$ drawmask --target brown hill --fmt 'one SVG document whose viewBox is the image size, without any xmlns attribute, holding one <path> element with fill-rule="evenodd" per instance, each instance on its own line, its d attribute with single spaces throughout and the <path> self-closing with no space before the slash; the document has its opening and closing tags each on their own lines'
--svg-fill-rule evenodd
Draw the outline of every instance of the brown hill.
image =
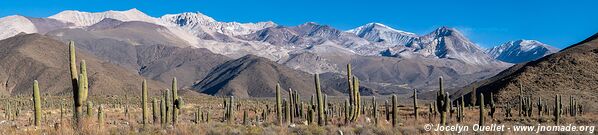
<svg viewBox="0 0 598 135">
<path fill-rule="evenodd" d="M 239 97 L 271 97 L 275 96 L 275 87 L 278 82 L 285 91 L 283 94 L 286 95 L 286 91 L 289 88 L 296 90 L 303 96 L 308 96 L 315 94 L 314 79 L 313 75 L 297 70 L 295 70 L 264 58 L 253 55 L 248 55 L 238 59 L 229 61 L 215 68 L 201 81 L 193 86 L 200 92 L 212 95 L 233 95 Z M 327 81 L 323 75 L 321 78 L 323 92 L 329 95 L 334 96 L 343 95 L 344 89 L 341 83 L 334 85 L 327 85 Z M 327 76 L 335 76 L 333 75 L 324 75 Z"/>
<path fill-rule="evenodd" d="M 195 82 L 203 79 L 210 69 L 231 59 L 223 55 L 215 54 L 204 48 L 180 47 L 173 45 L 154 44 L 134 45 L 130 43 L 114 39 L 102 38 L 87 34 L 74 34 L 78 37 L 58 36 L 50 36 L 54 38 L 65 41 L 71 40 L 75 42 L 78 47 L 96 56 L 101 59 L 125 68 L 131 72 L 136 73 L 148 78 L 166 83 L 170 83 L 172 77 L 176 76 L 179 83 L 179 87 L 184 88 L 189 87 Z M 85 31 L 79 30 L 79 32 L 85 33 Z M 72 33 L 78 30 L 71 30 Z"/>
<path fill-rule="evenodd" d="M 40 89 L 42 93 L 55 94 L 70 94 L 71 90 L 71 85 L 68 60 L 68 45 L 64 43 L 39 34 L 27 34 L 13 37 L 0 41 L 0 81 L 2 85 L 0 89 L 2 94 L 11 94 L 13 95 L 30 93 L 33 80 L 38 80 L 40 85 Z M 77 61 L 86 60 L 88 71 L 91 95 L 138 94 L 143 78 L 128 70 L 108 62 L 103 61 L 85 51 L 77 49 Z M 167 85 L 159 82 L 148 80 L 150 85 L 150 92 L 153 93 Z"/>
<path fill-rule="evenodd" d="M 588 39 L 564 49 L 559 52 L 534 61 L 513 66 L 493 77 L 473 84 L 460 91 L 456 91 L 454 95 L 459 96 L 465 94 L 465 101 L 469 100 L 469 96 L 473 86 L 478 86 L 476 94 L 483 93 L 488 97 L 490 92 L 494 93 L 496 102 L 503 103 L 510 102 L 514 104 L 518 104 L 515 99 L 519 97 L 519 84 L 522 84 L 523 88 L 524 96 L 532 96 L 535 102 L 539 96 L 550 104 L 556 94 L 562 95 L 566 99 L 563 104 L 568 104 L 568 97 L 572 96 L 580 100 L 585 109 L 596 109 L 598 98 L 598 68 L 598 32 Z"/>
</svg>

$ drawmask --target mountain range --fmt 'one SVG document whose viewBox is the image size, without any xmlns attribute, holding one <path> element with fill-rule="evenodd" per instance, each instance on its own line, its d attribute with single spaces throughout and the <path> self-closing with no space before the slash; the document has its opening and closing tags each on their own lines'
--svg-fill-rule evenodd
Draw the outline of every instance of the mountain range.
<svg viewBox="0 0 598 135">
<path fill-rule="evenodd" d="M 332 26 L 309 22 L 296 26 L 283 26 L 270 21 L 253 23 L 221 22 L 198 12 L 192 13 L 168 14 L 158 18 L 149 16 L 136 9 L 124 11 L 110 11 L 94 13 L 75 11 L 64 11 L 47 18 L 37 18 L 18 16 L 8 16 L 0 19 L 0 39 L 8 39 L 20 33 L 40 33 L 45 40 L 74 41 L 79 48 L 98 59 L 122 68 L 124 72 L 136 74 L 163 83 L 168 83 L 170 78 L 177 77 L 182 87 L 209 94 L 251 96 L 270 96 L 255 94 L 262 92 L 270 92 L 275 83 L 286 84 L 285 88 L 300 89 L 302 94 L 309 94 L 311 74 L 321 74 L 329 86 L 328 94 L 337 95 L 344 92 L 342 82 L 332 82 L 327 80 L 342 80 L 346 64 L 352 64 L 355 75 L 363 81 L 363 89 L 373 94 L 408 93 L 413 89 L 434 90 L 437 77 L 444 76 L 449 88 L 464 86 L 472 82 L 491 77 L 515 63 L 527 62 L 555 52 L 557 49 L 536 41 L 524 40 L 514 41 L 486 50 L 471 41 L 455 28 L 442 27 L 422 36 L 408 32 L 394 29 L 381 23 L 371 23 L 346 31 L 337 29 Z M 252 86 L 240 86 L 240 84 L 250 85 L 250 78 L 260 78 L 260 85 Z M 252 65 L 257 62 L 265 65 Z"/>
<path fill-rule="evenodd" d="M 493 77 L 481 80 L 471 84 L 462 89 L 458 89 L 452 94 L 455 100 L 462 95 L 465 101 L 469 101 L 471 94 L 479 95 L 481 93 L 488 97 L 493 92 L 495 101 L 501 104 L 505 104 L 508 102 L 512 104 L 518 104 L 519 93 L 522 91 L 524 96 L 530 96 L 535 100 L 541 99 L 547 102 L 554 102 L 555 95 L 560 95 L 566 99 L 572 97 L 580 103 L 583 107 L 584 111 L 591 110 L 595 110 L 598 106 L 594 103 L 598 102 L 597 92 L 596 88 L 598 75 L 598 71 L 594 67 L 598 66 L 598 33 L 595 34 L 580 42 L 572 45 L 556 53 L 548 55 L 536 60 L 515 65 L 505 70 Z M 473 88 L 477 91 L 472 92 Z"/>
</svg>

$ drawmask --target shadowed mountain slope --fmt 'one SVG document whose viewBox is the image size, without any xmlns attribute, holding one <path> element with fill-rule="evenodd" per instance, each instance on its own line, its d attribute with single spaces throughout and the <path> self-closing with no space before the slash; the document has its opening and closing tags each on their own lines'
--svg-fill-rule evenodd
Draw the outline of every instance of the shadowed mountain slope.
<svg viewBox="0 0 598 135">
<path fill-rule="evenodd" d="M 562 51 L 547 56 L 537 60 L 513 66 L 493 77 L 473 84 L 455 93 L 456 96 L 463 95 L 467 101 L 473 86 L 479 86 L 476 93 L 480 93 L 489 94 L 491 91 L 495 96 L 495 101 L 502 103 L 513 101 L 514 102 L 519 93 L 519 84 L 522 84 L 524 96 L 531 96 L 536 100 L 539 96 L 550 103 L 556 94 L 560 94 L 566 99 L 571 95 L 579 100 L 582 105 L 584 105 L 584 109 L 596 109 L 596 104 L 592 104 L 598 101 L 598 70 L 598 53 L 598 33 L 585 40 L 562 50 Z M 563 104 L 569 104 L 567 100 Z"/>
<path fill-rule="evenodd" d="M 51 94 L 71 94 L 71 85 L 68 56 L 68 44 L 37 34 L 23 34 L 0 41 L 0 79 L 2 86 L 0 90 L 2 94 L 10 94 L 14 95 L 31 93 L 32 83 L 34 79 L 40 81 L 40 92 Z M 91 95 L 112 95 L 135 94 L 139 93 L 143 78 L 121 67 L 105 61 L 101 60 L 85 51 L 78 48 L 76 53 L 78 62 L 82 60 L 86 60 Z M 157 93 L 159 89 L 165 88 L 163 83 L 149 80 L 150 93 Z"/>
</svg>

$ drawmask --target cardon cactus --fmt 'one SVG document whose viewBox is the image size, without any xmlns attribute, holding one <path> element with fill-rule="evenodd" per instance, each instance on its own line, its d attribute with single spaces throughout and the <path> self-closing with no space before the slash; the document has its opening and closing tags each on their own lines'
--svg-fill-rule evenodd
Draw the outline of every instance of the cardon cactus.
<svg viewBox="0 0 598 135">
<path fill-rule="evenodd" d="M 154 124 L 158 122 L 159 112 L 159 106 L 158 99 L 157 101 L 154 97 L 152 100 L 152 120 Z"/>
<path fill-rule="evenodd" d="M 347 98 L 344 103 L 344 123 L 347 124 L 348 124 L 349 120 L 349 101 Z"/>
<path fill-rule="evenodd" d="M 93 113 L 93 103 L 91 101 L 87 101 L 87 117 L 92 117 Z"/>
<path fill-rule="evenodd" d="M 165 123 L 166 125 L 167 117 L 167 109 L 166 105 L 167 107 L 165 96 L 162 96 L 161 100 L 160 101 L 160 123 L 164 125 Z M 165 92 L 164 95 L 166 95 Z"/>
<path fill-rule="evenodd" d="M 39 89 L 38 85 L 38 81 L 36 80 L 34 80 L 33 85 L 33 94 L 34 112 L 35 121 L 34 124 L 36 126 L 40 126 L 41 124 L 41 119 L 42 115 L 41 108 L 41 102 Z"/>
<path fill-rule="evenodd" d="M 276 87 L 276 108 L 278 124 L 281 125 L 282 125 L 283 122 L 282 117 L 283 117 L 282 112 L 282 101 L 280 88 L 280 84 L 277 84 Z"/>
<path fill-rule="evenodd" d="M 249 124 L 248 117 L 247 119 L 248 115 L 246 110 L 244 110 L 243 113 L 243 125 L 248 125 Z"/>
<path fill-rule="evenodd" d="M 555 96 L 554 114 L 555 120 L 554 119 L 555 125 L 559 125 L 560 123 L 561 106 L 560 104 L 561 104 L 560 100 L 560 96 L 558 94 L 556 95 Z"/>
<path fill-rule="evenodd" d="M 442 125 L 446 125 L 446 116 L 448 111 L 450 111 L 449 108 L 450 101 L 448 92 L 445 93 L 443 89 L 443 79 L 441 76 L 439 79 L 439 90 L 437 93 L 436 104 L 436 108 L 437 110 L 440 114 L 440 122 Z"/>
<path fill-rule="evenodd" d="M 166 109 L 165 109 L 166 111 L 166 120 L 162 123 L 169 124 L 170 124 L 173 117 L 172 115 L 173 113 L 173 106 L 171 92 L 169 89 L 166 89 L 165 92 L 164 97 L 165 95 L 164 101 L 165 99 L 166 107 L 165 105 Z"/>
<path fill-rule="evenodd" d="M 142 97 L 141 103 L 142 109 L 142 123 L 144 126 L 147 125 L 148 121 L 147 119 L 148 115 L 149 111 L 148 113 L 147 98 L 148 98 L 147 95 L 148 94 L 147 87 L 147 81 L 145 80 L 143 80 L 142 85 L 142 93 L 141 97 Z"/>
<path fill-rule="evenodd" d="M 102 104 L 100 104 L 98 108 L 98 113 L 97 115 L 98 119 L 98 123 L 100 127 L 102 127 L 104 123 L 104 113 Z"/>
<path fill-rule="evenodd" d="M 84 60 L 81 61 L 80 66 L 81 70 L 81 74 L 80 75 L 77 71 L 76 60 L 76 56 L 75 51 L 76 53 L 75 45 L 73 41 L 69 41 L 69 58 L 71 78 L 72 82 L 73 90 L 74 112 L 74 116 L 75 122 L 78 127 L 81 127 L 80 123 L 81 117 L 80 117 L 83 113 L 83 105 L 86 103 L 88 91 L 87 74 L 86 69 L 86 65 Z"/>
<path fill-rule="evenodd" d="M 172 113 L 172 117 L 173 125 L 176 125 L 178 119 L 179 109 L 182 108 L 181 103 L 179 100 L 178 91 L 177 80 L 175 76 L 172 81 L 172 100 L 173 104 Z"/>
<path fill-rule="evenodd" d="M 414 89 L 413 94 L 413 104 L 414 116 L 417 121 L 418 118 L 418 111 L 417 96 L 417 89 Z"/>
<path fill-rule="evenodd" d="M 234 110 L 233 105 L 235 104 L 234 99 L 233 95 L 232 97 L 231 95 L 229 98 L 229 101 L 227 109 L 227 122 L 230 124 L 234 123 L 235 118 L 234 117 L 234 113 L 235 115 L 233 108 Z"/>
<path fill-rule="evenodd" d="M 489 114 L 492 119 L 494 118 L 494 114 L 496 110 L 496 107 L 494 103 L 493 96 L 494 98 L 493 93 L 490 93 L 490 98 L 489 96 L 490 102 L 490 110 Z"/>
<path fill-rule="evenodd" d="M 505 109 L 505 117 L 509 118 L 512 117 L 512 108 L 509 102 L 507 102 Z"/>
<path fill-rule="evenodd" d="M 283 103 L 285 110 L 285 117 L 284 119 L 286 120 L 286 124 L 291 124 L 291 115 L 290 106 L 290 102 L 289 102 L 285 99 L 283 99 Z"/>
<path fill-rule="evenodd" d="M 485 110 L 484 105 L 485 107 L 484 102 L 484 95 L 481 93 L 480 92 L 479 98 L 480 102 L 479 109 L 479 124 L 477 125 L 481 126 L 479 127 L 484 126 L 484 121 L 485 117 L 484 119 Z"/>
<path fill-rule="evenodd" d="M 374 118 L 374 121 L 375 125 L 378 125 L 379 119 L 378 121 L 378 117 L 377 106 L 378 106 L 376 101 L 376 97 L 374 95 L 372 98 L 372 106 L 373 104 L 372 110 L 372 114 Z"/>
<path fill-rule="evenodd" d="M 293 97 L 294 97 L 292 89 L 289 88 L 288 92 L 289 94 L 288 105 L 290 113 L 289 111 L 289 114 L 291 116 L 286 118 L 288 119 L 287 122 L 288 120 L 291 124 L 293 121 L 293 117 L 295 116 L 294 112 L 295 114 L 295 105 Z"/>
<path fill-rule="evenodd" d="M 350 95 L 349 100 L 350 98 L 350 107 L 349 105 L 350 110 L 351 110 L 349 114 L 350 118 L 350 121 L 353 122 L 357 120 L 361 112 L 360 110 L 363 110 L 359 107 L 361 107 L 361 102 L 360 98 L 361 98 L 359 91 L 359 79 L 355 76 L 352 75 L 352 69 L 351 64 L 347 64 L 347 73 L 348 91 Z"/>
<path fill-rule="evenodd" d="M 397 109 L 398 104 L 397 100 L 397 96 L 393 94 L 392 97 L 392 123 L 393 127 L 399 126 L 397 125 L 398 123 L 398 107 Z"/>
<path fill-rule="evenodd" d="M 322 126 L 325 124 L 324 117 L 325 117 L 324 110 L 324 103 L 323 94 L 320 88 L 319 74 L 315 74 L 315 87 L 317 98 L 317 105 L 318 123 L 321 127 Z"/>
</svg>

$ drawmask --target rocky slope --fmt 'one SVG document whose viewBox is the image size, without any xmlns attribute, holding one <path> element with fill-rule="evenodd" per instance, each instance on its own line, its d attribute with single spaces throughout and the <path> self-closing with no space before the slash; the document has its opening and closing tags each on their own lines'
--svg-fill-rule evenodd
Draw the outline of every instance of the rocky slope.
<svg viewBox="0 0 598 135">
<path fill-rule="evenodd" d="M 465 95 L 466 101 L 471 93 L 471 86 L 475 85 L 478 86 L 477 93 L 482 93 L 487 94 L 492 93 L 496 96 L 494 100 L 501 104 L 508 102 L 512 104 L 517 104 L 516 101 L 519 91 L 519 84 L 521 84 L 525 96 L 531 96 L 535 99 L 539 97 L 550 104 L 556 94 L 562 95 L 566 99 L 570 96 L 577 98 L 584 107 L 584 109 L 595 110 L 597 105 L 592 103 L 598 102 L 596 86 L 598 83 L 598 71 L 594 67 L 598 66 L 598 32 L 592 36 L 581 42 L 573 45 L 558 52 L 544 57 L 534 61 L 519 64 L 509 68 L 493 77 L 473 84 L 463 90 L 455 92 L 455 95 Z M 568 104 L 568 100 L 563 100 L 564 104 Z"/>
<path fill-rule="evenodd" d="M 203 93 L 214 95 L 224 95 L 228 96 L 233 95 L 237 97 L 271 97 L 275 96 L 275 87 L 277 83 L 280 83 L 283 91 L 287 91 L 289 88 L 297 91 L 304 96 L 311 96 L 315 91 L 313 76 L 307 73 L 295 70 L 271 61 L 270 60 L 253 55 L 248 55 L 238 59 L 229 61 L 215 68 L 202 80 L 193 86 L 194 88 Z M 330 95 L 342 95 L 340 91 L 328 88 L 324 85 L 323 92 Z"/>
<path fill-rule="evenodd" d="M 0 81 L 2 85 L 0 88 L 0 93 L 13 95 L 30 94 L 33 80 L 38 80 L 40 83 L 40 92 L 50 94 L 71 94 L 71 84 L 68 57 L 68 44 L 37 34 L 22 34 L 6 39 L 0 41 L 0 60 L 3 61 L 0 65 Z M 85 60 L 87 64 L 90 84 L 90 95 L 112 95 L 137 94 L 141 86 L 141 83 L 144 78 L 137 75 L 119 66 L 104 61 L 82 49 L 78 49 L 76 53 L 78 61 Z M 151 93 L 157 94 L 160 89 L 165 88 L 163 83 L 149 80 Z"/>
</svg>

